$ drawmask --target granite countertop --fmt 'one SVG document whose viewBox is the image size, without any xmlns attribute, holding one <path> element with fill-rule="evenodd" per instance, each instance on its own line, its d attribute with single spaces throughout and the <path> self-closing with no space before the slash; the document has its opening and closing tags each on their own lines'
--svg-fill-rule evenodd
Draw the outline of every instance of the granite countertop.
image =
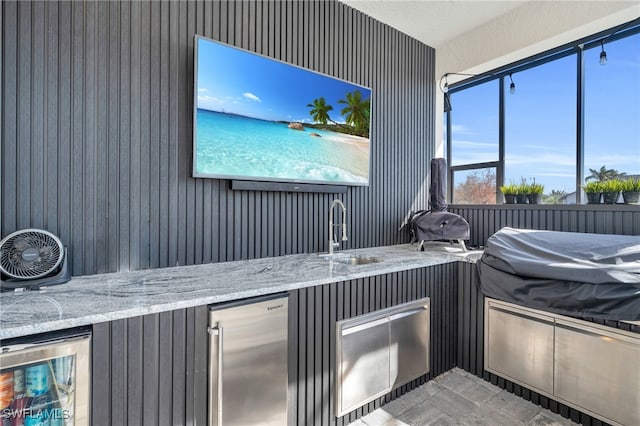
<svg viewBox="0 0 640 426">
<path fill-rule="evenodd" d="M 0 339 L 16 337 L 167 311 L 319 285 L 458 261 L 473 261 L 479 257 L 479 252 L 463 252 L 458 248 L 445 243 L 426 243 L 424 252 L 418 252 L 415 245 L 401 245 L 351 250 L 336 252 L 337 257 L 356 255 L 380 258 L 380 262 L 361 265 L 347 265 L 317 254 L 302 254 L 247 260 L 75 277 L 67 283 L 35 291 L 0 293 Z"/>
</svg>

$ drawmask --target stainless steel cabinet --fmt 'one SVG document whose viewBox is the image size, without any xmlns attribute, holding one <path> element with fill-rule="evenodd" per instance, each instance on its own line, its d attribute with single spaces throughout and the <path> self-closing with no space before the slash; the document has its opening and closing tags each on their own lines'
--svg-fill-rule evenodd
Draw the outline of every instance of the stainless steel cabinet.
<svg viewBox="0 0 640 426">
<path fill-rule="evenodd" d="M 553 317 L 538 314 L 524 308 L 515 309 L 505 304 L 489 301 L 487 305 L 485 327 L 485 369 L 517 383 L 525 385 L 536 391 L 540 391 L 551 394 L 553 390 L 554 324 Z"/>
<path fill-rule="evenodd" d="M 592 416 L 616 425 L 640 425 L 640 335 L 563 316 L 523 307 L 487 298 L 485 302 L 485 369 L 580 410 Z"/>
<path fill-rule="evenodd" d="M 336 416 L 341 416 L 387 393 L 398 386 L 429 372 L 429 332 L 430 324 L 429 297 L 415 301 L 337 322 L 336 327 Z"/>
<path fill-rule="evenodd" d="M 640 425 L 640 337 L 636 337 L 595 325 L 591 326 L 570 321 L 556 320 L 555 379 L 554 395 L 565 401 L 571 402 L 585 412 L 595 414 L 623 425 Z"/>
</svg>

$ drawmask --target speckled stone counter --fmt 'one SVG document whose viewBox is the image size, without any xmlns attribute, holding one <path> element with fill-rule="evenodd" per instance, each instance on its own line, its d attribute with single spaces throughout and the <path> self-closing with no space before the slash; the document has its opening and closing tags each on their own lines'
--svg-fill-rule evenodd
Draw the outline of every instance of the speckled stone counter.
<svg viewBox="0 0 640 426">
<path fill-rule="evenodd" d="M 0 294 L 0 339 L 23 336 L 85 325 L 243 298 L 412 269 L 463 260 L 472 261 L 478 254 L 473 252 L 461 253 L 459 248 L 440 243 L 430 243 L 424 252 L 417 252 L 415 246 L 400 245 L 336 252 L 337 260 L 316 254 L 303 254 L 269 258 L 96 275 L 77 277 L 65 284 L 40 290 Z M 340 256 L 357 255 L 379 258 L 380 262 L 358 265 L 350 265 L 339 262 Z"/>
</svg>

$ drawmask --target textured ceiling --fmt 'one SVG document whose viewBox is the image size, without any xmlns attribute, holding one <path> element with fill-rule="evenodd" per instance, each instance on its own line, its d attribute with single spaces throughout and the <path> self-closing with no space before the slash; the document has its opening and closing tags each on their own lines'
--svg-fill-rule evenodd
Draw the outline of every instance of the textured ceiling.
<svg viewBox="0 0 640 426">
<path fill-rule="evenodd" d="M 398 0 L 340 0 L 344 3 L 423 42 L 428 45 L 436 48 L 448 41 L 460 35 L 478 27 L 524 4 L 527 0 L 511 1 L 493 1 L 451 0 L 447 1 L 431 0 L 416 0 L 412 1 Z"/>
</svg>

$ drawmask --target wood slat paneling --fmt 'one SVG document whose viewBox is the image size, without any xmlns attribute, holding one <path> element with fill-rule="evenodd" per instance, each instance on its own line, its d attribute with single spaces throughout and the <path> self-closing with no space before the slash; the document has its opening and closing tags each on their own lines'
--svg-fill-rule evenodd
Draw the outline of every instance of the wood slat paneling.
<svg viewBox="0 0 640 426">
<path fill-rule="evenodd" d="M 401 33 L 337 1 L 226 1 L 109 2 L 57 1 L 1 2 L 2 40 L 2 134 L 0 236 L 25 227 L 44 228 L 60 236 L 69 250 L 74 275 L 203 263 L 327 250 L 327 210 L 332 199 L 341 196 L 348 208 L 349 240 L 343 248 L 378 246 L 406 241 L 408 236 L 396 231 L 409 208 L 426 208 L 428 165 L 433 152 L 434 50 Z M 345 194 L 297 194 L 229 190 L 226 180 L 194 179 L 191 175 L 194 34 L 199 34 L 372 88 L 371 174 L 369 187 L 350 187 Z"/>
<path fill-rule="evenodd" d="M 481 206 L 451 205 L 448 210 L 464 217 L 470 223 L 470 244 L 474 246 L 484 245 L 487 239 L 494 233 L 503 227 L 507 227 L 573 232 L 582 232 L 606 234 L 640 235 L 640 210 L 638 206 L 626 205 L 606 205 L 562 206 L 558 205 L 514 206 L 505 205 Z"/>
</svg>

